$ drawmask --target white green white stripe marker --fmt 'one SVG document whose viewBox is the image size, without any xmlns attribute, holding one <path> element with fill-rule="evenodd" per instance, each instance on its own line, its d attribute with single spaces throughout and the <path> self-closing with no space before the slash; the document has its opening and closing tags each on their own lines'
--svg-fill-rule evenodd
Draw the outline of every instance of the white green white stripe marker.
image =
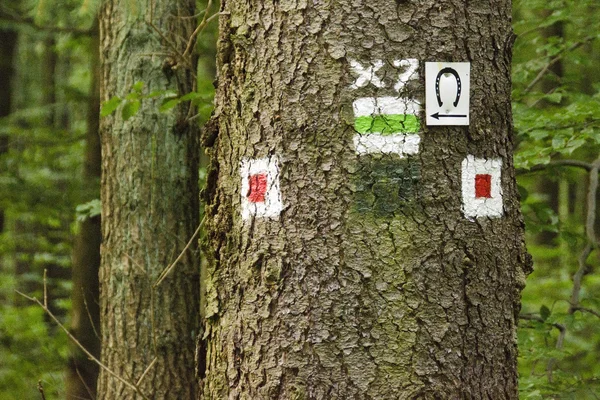
<svg viewBox="0 0 600 400">
<path fill-rule="evenodd" d="M 418 114 L 421 109 L 420 103 L 413 99 L 392 97 L 366 97 L 356 99 L 353 104 L 353 109 L 355 118 L 354 127 L 357 133 L 354 137 L 355 150 L 360 155 L 374 153 L 390 153 L 397 154 L 401 157 L 418 153 L 420 140 L 418 133 L 420 129 Z"/>
</svg>

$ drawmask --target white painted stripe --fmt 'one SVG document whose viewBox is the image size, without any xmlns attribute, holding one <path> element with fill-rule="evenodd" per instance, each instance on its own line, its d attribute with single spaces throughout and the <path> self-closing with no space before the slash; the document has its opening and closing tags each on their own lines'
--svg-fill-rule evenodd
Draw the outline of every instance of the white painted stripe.
<svg viewBox="0 0 600 400">
<path fill-rule="evenodd" d="M 356 99 L 353 103 L 353 108 L 355 117 L 395 114 L 412 114 L 416 115 L 421 110 L 421 106 L 419 102 L 413 99 L 392 97 L 366 97 Z"/>
<path fill-rule="evenodd" d="M 502 159 L 498 158 L 494 159 L 479 159 L 469 154 L 462 162 L 462 189 L 463 211 L 464 215 L 469 219 L 480 217 L 488 217 L 495 218 L 503 215 L 503 204 L 501 182 Z M 491 183 L 490 192 L 491 198 L 476 198 L 475 178 L 477 174 L 487 174 L 491 175 Z"/>
<path fill-rule="evenodd" d="M 283 208 L 279 179 L 279 170 L 277 157 L 273 156 L 269 158 L 257 159 L 246 159 L 242 160 L 240 168 L 241 182 L 241 213 L 244 220 L 250 219 L 251 216 L 275 218 L 279 216 Z M 267 190 L 265 196 L 265 201 L 260 203 L 254 203 L 248 200 L 249 184 L 249 176 L 263 173 L 267 175 Z"/>
<path fill-rule="evenodd" d="M 397 154 L 401 157 L 408 155 L 418 154 L 419 150 L 420 138 L 418 134 L 399 134 L 383 136 L 376 133 L 370 134 L 356 134 L 353 139 L 356 153 L 360 155 L 375 153 L 393 154 Z"/>
</svg>

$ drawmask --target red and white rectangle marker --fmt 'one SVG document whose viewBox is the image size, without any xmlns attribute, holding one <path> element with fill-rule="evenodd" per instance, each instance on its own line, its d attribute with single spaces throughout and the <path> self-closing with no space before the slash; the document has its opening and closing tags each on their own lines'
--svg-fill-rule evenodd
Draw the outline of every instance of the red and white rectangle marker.
<svg viewBox="0 0 600 400">
<path fill-rule="evenodd" d="M 243 219 L 249 219 L 254 216 L 259 217 L 278 217 L 283 208 L 280 189 L 278 161 L 276 157 L 259 159 L 248 159 L 242 160 L 240 169 L 241 181 L 241 213 Z"/>
<path fill-rule="evenodd" d="M 480 159 L 470 155 L 462 161 L 462 189 L 463 211 L 464 215 L 470 219 L 480 217 L 488 217 L 493 218 L 503 216 L 503 206 L 501 182 L 502 159 Z"/>
</svg>

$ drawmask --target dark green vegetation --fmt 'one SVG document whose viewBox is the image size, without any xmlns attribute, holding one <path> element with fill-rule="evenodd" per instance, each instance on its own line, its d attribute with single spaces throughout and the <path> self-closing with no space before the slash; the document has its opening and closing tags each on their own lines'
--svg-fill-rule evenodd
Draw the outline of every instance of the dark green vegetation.
<svg viewBox="0 0 600 400">
<path fill-rule="evenodd" d="M 513 106 L 516 131 L 519 143 L 515 159 L 517 168 L 523 168 L 519 177 L 522 204 L 528 235 L 528 248 L 535 261 L 534 270 L 523 293 L 522 318 L 519 333 L 520 367 L 520 383 L 522 398 L 595 399 L 600 391 L 600 329 L 600 292 L 598 239 L 599 211 L 596 207 L 600 141 L 600 4 L 596 1 L 550 1 L 527 0 L 514 2 L 514 25 L 517 36 L 513 66 Z"/>
<path fill-rule="evenodd" d="M 66 326 L 73 326 L 71 293 L 80 289 L 72 285 L 73 246 L 84 222 L 99 218 L 99 181 L 84 173 L 92 101 L 94 24 L 99 0 L 33 0 L 29 1 L 2 1 L 0 12 L 0 399 L 38 398 L 37 382 L 41 379 L 47 399 L 65 398 L 65 370 L 74 350 L 66 337 L 39 307 L 17 294 L 15 290 L 43 299 L 43 271 L 47 269 L 48 306 Z M 564 1 L 514 0 L 514 11 L 516 39 L 513 68 L 514 103 L 513 107 L 518 146 L 515 157 L 528 233 L 528 248 L 534 258 L 534 268 L 523 294 L 523 307 L 519 334 L 521 398 L 594 399 L 600 391 L 600 265 L 595 232 L 600 230 L 594 201 L 598 193 L 587 194 L 597 175 L 600 144 L 600 6 L 596 0 Z M 392 166 L 411 170 L 391 171 L 384 161 L 373 160 L 363 168 L 366 175 L 356 193 L 356 210 L 375 210 L 381 216 L 396 212 L 400 203 L 414 198 L 415 182 L 421 174 L 409 163 Z M 198 102 L 201 121 L 206 121 L 212 89 L 214 38 L 206 33 L 199 42 L 198 93 L 186 99 Z M 165 98 L 164 111 L 178 102 L 167 93 L 149 93 L 147 83 L 131 82 L 132 89 L 108 105 L 125 117 L 135 113 L 141 101 L 158 96 Z"/>
</svg>

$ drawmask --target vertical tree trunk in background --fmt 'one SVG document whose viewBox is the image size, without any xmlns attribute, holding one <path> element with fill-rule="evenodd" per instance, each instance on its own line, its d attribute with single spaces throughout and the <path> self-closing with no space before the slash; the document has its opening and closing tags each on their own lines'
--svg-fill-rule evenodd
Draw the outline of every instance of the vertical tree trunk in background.
<svg viewBox="0 0 600 400">
<path fill-rule="evenodd" d="M 150 398 L 191 399 L 197 394 L 194 370 L 195 338 L 198 333 L 199 315 L 199 276 L 197 246 L 192 246 L 162 283 L 153 289 L 161 273 L 182 251 L 198 225 L 198 133 L 187 120 L 188 104 L 164 113 L 159 112 L 160 100 L 145 100 L 137 113 L 128 120 L 123 119 L 120 111 L 101 120 L 102 166 L 102 259 L 100 272 L 102 345 L 102 361 L 113 371 L 128 382 L 135 383 L 156 358 L 139 385 L 141 393 Z M 186 42 L 194 28 L 194 2 L 190 0 L 107 0 L 100 11 L 101 75 L 101 100 L 106 101 L 116 95 L 124 97 L 138 80 L 145 83 L 144 92 L 172 89 L 183 95 L 193 90 L 193 66 L 181 63 L 177 55 L 184 53 Z M 101 399 L 125 399 L 142 397 L 105 371 L 100 372 L 97 396 Z M 153 30 L 151 24 L 161 31 L 162 36 Z"/>
<path fill-rule="evenodd" d="M 14 58 L 13 58 L 17 40 L 17 33 L 11 30 L 0 29 L 0 82 L 3 82 L 0 86 L 0 118 L 8 116 L 11 111 L 12 88 L 13 64 Z M 5 135 L 0 135 L 0 155 L 8 151 L 8 137 Z M 4 232 L 4 210 L 0 209 L 0 233 Z"/>
<path fill-rule="evenodd" d="M 64 315 L 64 310 L 56 306 L 57 292 L 56 287 L 53 283 L 53 278 L 59 278 L 61 266 L 51 262 L 36 262 L 36 254 L 46 252 L 51 253 L 57 240 L 53 240 L 53 234 L 58 230 L 44 224 L 37 210 L 32 213 L 38 218 L 24 217 L 17 217 L 14 224 L 14 228 L 16 240 L 15 251 L 15 270 L 23 287 L 19 289 L 26 293 L 32 293 L 35 289 L 42 293 L 42 278 L 46 269 L 49 289 L 52 294 L 49 304 L 49 309 L 55 314 L 60 316 Z M 43 52 L 41 59 L 41 75 L 38 83 L 41 93 L 39 106 L 44 110 L 43 122 L 48 129 L 57 129 L 56 122 L 56 111 L 57 107 L 56 94 L 56 71 L 58 60 L 58 56 L 55 49 L 56 43 L 55 38 L 50 36 L 42 40 Z M 45 319 L 52 328 L 54 324 L 50 322 L 50 317 L 46 315 Z M 28 145 L 16 143 L 18 147 Z M 35 210 L 33 203 L 30 207 Z"/>
<path fill-rule="evenodd" d="M 99 287 L 98 276 L 100 264 L 101 226 L 101 216 L 89 217 L 79 224 L 79 231 L 75 239 L 73 251 L 72 282 L 72 308 L 71 331 L 81 344 L 96 357 L 100 357 L 99 318 Z M 99 85 L 99 44 L 97 28 L 92 38 L 90 48 L 91 59 L 90 68 L 92 74 L 90 96 L 88 108 L 86 143 L 83 173 L 84 189 L 87 199 L 98 198 L 101 173 L 101 151 L 99 131 L 99 116 L 100 108 Z M 97 364 L 89 359 L 79 348 L 72 346 L 72 355 L 69 360 L 66 384 L 66 398 L 89 398 L 91 393 L 95 399 L 97 380 L 99 369 Z"/>
<path fill-rule="evenodd" d="M 522 288 L 529 268 L 513 168 L 510 71 L 512 44 L 510 0 L 470 1 L 453 0 L 409 2 L 401 1 L 257 2 L 226 0 L 222 2 L 218 64 L 218 83 L 214 128 L 205 138 L 207 145 L 214 141 L 212 168 L 208 177 L 206 214 L 208 268 L 205 357 L 206 368 L 201 375 L 203 399 L 517 399 L 516 330 Z M 426 127 L 421 112 L 418 154 L 356 154 L 353 101 L 370 96 L 417 100 L 424 105 L 424 63 L 428 61 L 471 61 L 471 124 L 467 127 Z M 462 210 L 462 186 L 469 176 L 460 172 L 468 157 L 502 161 L 501 178 L 502 217 L 466 218 Z M 417 59 L 419 78 L 404 84 L 411 61 Z"/>
</svg>

